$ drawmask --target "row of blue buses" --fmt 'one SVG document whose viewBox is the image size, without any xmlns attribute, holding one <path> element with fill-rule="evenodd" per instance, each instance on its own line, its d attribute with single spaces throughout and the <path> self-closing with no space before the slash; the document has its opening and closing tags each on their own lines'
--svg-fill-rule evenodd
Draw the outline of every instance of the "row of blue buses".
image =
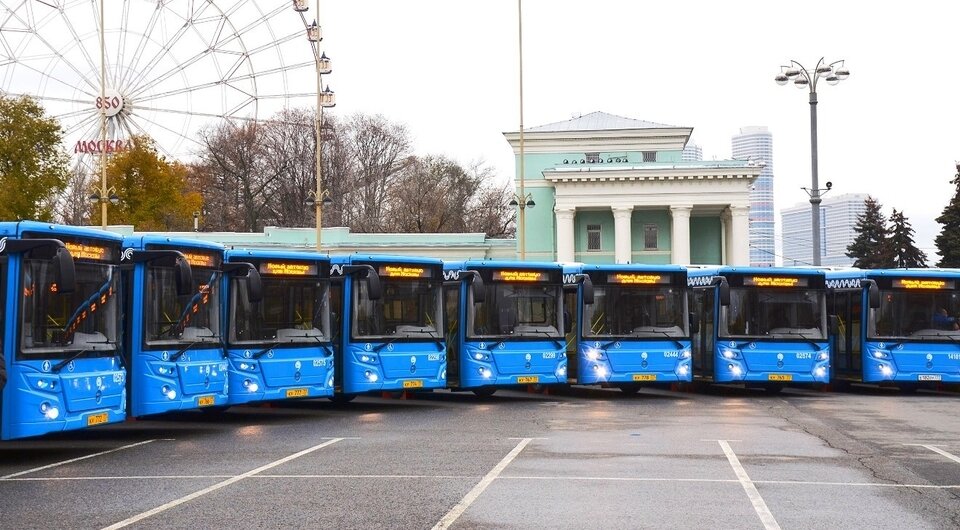
<svg viewBox="0 0 960 530">
<path fill-rule="evenodd" d="M 565 384 L 604 385 L 632 393 L 647 385 L 686 383 L 731 383 L 777 391 L 785 386 L 856 382 L 893 384 L 910 391 L 922 385 L 960 383 L 960 271 L 931 269 L 874 271 L 795 268 L 694 267 L 642 265 L 593 265 L 500 261 L 442 262 L 436 259 L 363 255 L 335 256 L 292 250 L 227 250 L 217 244 L 150 233 L 125 237 L 97 230 L 24 221 L 0 224 L 0 293 L 6 301 L 0 310 L 0 422 L 3 439 L 21 438 L 180 410 L 221 410 L 231 405 L 298 398 L 328 398 L 345 401 L 361 393 L 448 388 L 488 395 L 505 386 Z"/>
</svg>

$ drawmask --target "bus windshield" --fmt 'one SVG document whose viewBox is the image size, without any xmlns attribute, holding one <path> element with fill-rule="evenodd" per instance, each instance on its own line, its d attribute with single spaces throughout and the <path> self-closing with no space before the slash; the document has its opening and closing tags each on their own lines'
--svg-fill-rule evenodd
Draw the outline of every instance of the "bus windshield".
<svg viewBox="0 0 960 530">
<path fill-rule="evenodd" d="M 442 286 L 440 281 L 427 279 L 382 278 L 382 298 L 371 302 L 368 295 L 368 283 L 366 279 L 359 279 L 354 283 L 352 336 L 356 339 L 378 338 L 403 339 L 403 338 L 437 340 L 442 339 Z"/>
<path fill-rule="evenodd" d="M 554 284 L 527 284 L 496 282 L 484 283 L 485 289 L 484 303 L 472 304 L 468 307 L 468 319 L 467 336 L 480 339 L 522 337 L 558 339 L 562 337 L 562 307 L 561 286 Z"/>
<path fill-rule="evenodd" d="M 178 297 L 176 285 L 176 270 L 172 267 L 167 266 L 149 265 L 147 269 L 144 301 L 146 325 L 146 340 L 148 344 L 219 342 L 220 270 L 203 267 L 193 267 L 193 285 L 192 294 Z"/>
<path fill-rule="evenodd" d="M 958 319 L 960 315 L 960 296 L 954 291 L 932 291 L 926 292 L 891 290 L 882 290 L 881 295 L 881 305 L 879 309 L 871 310 L 872 317 L 869 321 L 868 331 L 870 338 L 922 340 L 927 341 L 947 340 L 951 341 L 960 340 L 960 327 Z"/>
<path fill-rule="evenodd" d="M 597 285 L 594 289 L 594 304 L 584 306 L 584 321 L 586 325 L 582 335 L 586 337 L 606 338 L 639 337 L 682 337 L 687 335 L 686 300 L 683 289 L 675 287 L 662 287 L 656 288 L 620 285 Z"/>
<path fill-rule="evenodd" d="M 119 274 L 115 265 L 100 263 L 76 262 L 76 289 L 70 294 L 58 293 L 54 268 L 49 260 L 24 259 L 21 292 L 22 313 L 20 330 L 22 353 L 26 358 L 50 358 L 52 354 L 86 351 L 93 355 L 97 352 L 115 351 L 118 334 L 119 310 Z"/>
<path fill-rule="evenodd" d="M 721 308 L 719 335 L 727 337 L 754 337 L 790 339 L 825 339 L 826 318 L 825 303 L 825 292 L 821 289 L 803 289 L 779 290 L 748 288 L 730 288 L 730 306 Z"/>
<path fill-rule="evenodd" d="M 270 343 L 309 343 L 330 342 L 329 281 L 313 278 L 297 278 L 264 276 L 262 277 L 263 291 L 262 302 L 250 303 L 248 293 L 248 282 L 242 278 L 232 278 L 231 283 L 231 321 L 229 338 L 230 344 Z"/>
</svg>

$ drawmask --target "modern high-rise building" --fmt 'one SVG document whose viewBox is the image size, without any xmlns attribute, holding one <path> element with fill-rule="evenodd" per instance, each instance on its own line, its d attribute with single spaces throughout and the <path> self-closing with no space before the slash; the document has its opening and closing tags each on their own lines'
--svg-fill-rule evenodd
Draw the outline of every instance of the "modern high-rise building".
<svg viewBox="0 0 960 530">
<path fill-rule="evenodd" d="M 867 194 L 844 194 L 824 199 L 820 206 L 821 227 L 821 266 L 851 266 L 854 260 L 846 256 L 847 248 L 856 236 L 855 228 L 858 216 L 864 213 Z M 783 266 L 812 264 L 811 208 L 809 201 L 781 210 Z"/>
<path fill-rule="evenodd" d="M 681 161 L 686 162 L 691 162 L 702 161 L 703 159 L 702 147 L 698 145 L 688 142 L 684 148 L 681 154 Z"/>
<path fill-rule="evenodd" d="M 750 245 L 750 262 L 752 266 L 775 266 L 776 253 L 774 199 L 773 148 L 772 135 L 766 126 L 741 127 L 740 134 L 732 137 L 732 158 L 742 160 L 752 160 L 763 164 L 764 166 L 750 193 L 749 235 Z"/>
</svg>

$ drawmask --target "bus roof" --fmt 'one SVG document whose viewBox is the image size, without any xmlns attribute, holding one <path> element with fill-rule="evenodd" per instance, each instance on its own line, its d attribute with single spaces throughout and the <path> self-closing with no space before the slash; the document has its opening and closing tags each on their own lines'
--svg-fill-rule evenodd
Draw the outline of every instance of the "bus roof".
<svg viewBox="0 0 960 530">
<path fill-rule="evenodd" d="M 275 259 L 307 261 L 320 262 L 330 262 L 331 259 L 329 255 L 311 251 L 283 250 L 245 249 L 231 249 L 226 251 L 226 261 L 239 261 L 245 258 L 252 258 Z"/>
<path fill-rule="evenodd" d="M 819 268 L 789 267 L 754 267 L 732 266 L 713 266 L 701 268 L 692 268 L 688 269 L 688 276 L 692 278 L 706 276 L 714 276 L 732 274 L 799 275 L 814 276 L 824 276 L 825 271 Z"/>
<path fill-rule="evenodd" d="M 7 222 L 1 223 L 0 233 L 7 235 L 14 235 L 21 236 L 26 233 L 39 234 L 44 234 L 48 237 L 53 238 L 60 236 L 101 239 L 119 243 L 123 239 L 120 235 L 115 233 L 102 230 L 98 228 L 63 225 L 33 221 L 20 221 L 16 222 Z"/>
<path fill-rule="evenodd" d="M 393 255 L 361 254 L 351 254 L 347 255 L 331 256 L 331 262 L 335 264 L 347 264 L 368 262 L 401 263 L 410 263 L 430 265 L 442 265 L 440 258 L 420 257 Z"/>
<path fill-rule="evenodd" d="M 681 265 L 630 264 L 595 264 L 569 263 L 564 265 L 563 269 L 565 273 L 600 272 L 625 272 L 629 273 L 644 272 L 687 272 L 688 268 Z"/>
<path fill-rule="evenodd" d="M 488 269 L 502 269 L 506 268 L 515 269 L 526 269 L 531 270 L 535 269 L 544 270 L 562 270 L 562 265 L 558 263 L 554 262 L 520 261 L 508 260 L 465 260 L 467 261 L 448 262 L 444 262 L 444 269 L 449 270 Z"/>
<path fill-rule="evenodd" d="M 866 278 L 889 277 L 914 277 L 918 278 L 931 277 L 960 277 L 960 269 L 940 268 L 903 268 L 901 269 L 856 269 L 840 271 L 827 271 L 826 274 L 827 279 L 843 279 Z"/>
<path fill-rule="evenodd" d="M 139 249 L 144 249 L 148 245 L 162 245 L 191 248 L 215 250 L 223 252 L 225 247 L 222 244 L 192 239 L 168 237 L 162 234 L 140 234 L 132 236 L 123 237 L 123 246 Z"/>
</svg>

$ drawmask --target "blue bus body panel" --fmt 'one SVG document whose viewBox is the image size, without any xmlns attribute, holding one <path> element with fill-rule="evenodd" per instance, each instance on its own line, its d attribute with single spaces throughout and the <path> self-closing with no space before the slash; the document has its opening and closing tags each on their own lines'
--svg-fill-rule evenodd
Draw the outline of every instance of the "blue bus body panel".
<svg viewBox="0 0 960 530">
<path fill-rule="evenodd" d="M 229 391 L 228 404 L 233 405 L 261 401 L 273 401 L 293 398 L 332 397 L 334 386 L 334 364 L 333 345 L 329 342 L 312 345 L 279 345 L 269 350 L 257 359 L 252 358 L 253 354 L 261 350 L 264 346 L 252 345 L 232 345 L 227 348 L 229 363 Z M 226 262 L 243 262 L 250 259 L 261 260 L 273 259 L 315 263 L 318 267 L 329 268 L 330 256 L 313 252 L 250 249 L 250 250 L 226 250 Z M 224 301 L 224 314 L 223 321 L 229 323 L 228 311 L 235 293 L 229 290 L 229 278 L 225 278 L 223 292 L 228 294 Z"/>
<path fill-rule="evenodd" d="M 713 381 L 722 383 L 829 383 L 831 376 L 829 339 L 815 339 L 811 341 L 739 338 L 734 339 L 715 336 Z M 824 271 L 816 268 L 784 267 L 747 267 L 721 266 L 717 267 L 691 268 L 688 272 L 688 282 L 690 286 L 709 286 L 715 277 L 731 274 L 782 275 L 818 277 L 825 277 Z M 715 314 L 719 316 L 719 300 L 716 300 Z"/>
<path fill-rule="evenodd" d="M 7 266 L 7 277 L 0 280 L 6 282 L 6 301 L 3 349 L 9 379 L 2 391 L 2 421 L 0 438 L 7 440 L 85 428 L 89 426 L 121 422 L 126 418 L 126 374 L 119 355 L 75 359 L 55 374 L 52 369 L 63 357 L 23 360 L 15 359 L 19 341 L 17 330 L 20 313 L 20 297 L 12 295 L 20 292 L 20 255 L 11 253 Z M 5 247 L 5 239 L 26 236 L 54 239 L 72 237 L 102 240 L 106 243 L 120 244 L 122 238 L 118 235 L 97 229 L 60 225 L 30 221 L 0 223 L 0 237 L 4 238 L 0 247 Z"/>
<path fill-rule="evenodd" d="M 344 394 L 353 394 L 378 391 L 399 391 L 407 389 L 437 389 L 446 387 L 446 345 L 443 341 L 442 331 L 439 345 L 433 340 L 407 340 L 391 342 L 381 339 L 372 341 L 354 340 L 351 335 L 352 325 L 353 274 L 344 279 L 342 294 L 343 314 L 340 325 L 340 341 L 336 346 L 334 362 L 342 365 L 340 392 Z M 432 266 L 442 270 L 442 263 L 439 259 L 403 256 L 367 255 L 356 254 L 347 256 L 335 256 L 331 258 L 331 279 L 342 276 L 342 267 L 353 264 L 410 264 Z"/>
<path fill-rule="evenodd" d="M 861 379 L 867 383 L 935 383 L 960 384 L 960 343 L 951 338 L 941 341 L 888 341 L 868 337 L 868 319 L 864 318 L 861 324 Z M 861 289 L 862 315 L 870 314 L 866 285 L 860 280 L 874 280 L 885 277 L 910 278 L 951 278 L 960 282 L 960 269 L 929 268 L 925 269 L 905 269 L 871 270 L 851 269 L 826 272 L 827 287 L 831 289 Z"/>
<path fill-rule="evenodd" d="M 173 362 L 169 359 L 183 346 L 171 345 L 145 347 L 144 309 L 143 297 L 146 292 L 146 263 L 135 263 L 133 269 L 132 293 L 127 296 L 133 296 L 132 313 L 128 315 L 127 331 L 132 350 L 130 415 L 135 417 L 208 407 L 220 407 L 228 405 L 228 364 L 224 357 L 223 345 L 205 345 L 189 349 Z M 158 234 L 147 234 L 123 238 L 124 249 L 147 250 L 153 245 L 160 245 L 186 252 L 197 250 L 223 252 L 223 247 L 219 244 L 187 239 L 173 238 Z"/>
<path fill-rule="evenodd" d="M 577 379 L 578 384 L 628 383 L 644 382 L 653 383 L 692 382 L 691 342 L 689 337 L 677 337 L 677 342 L 655 338 L 642 339 L 624 338 L 616 340 L 599 340 L 583 336 L 583 301 L 582 288 L 578 288 L 578 304 L 581 309 L 578 313 L 575 332 L 579 369 Z M 575 283 L 576 275 L 594 272 L 603 273 L 687 273 L 687 268 L 679 265 L 648 265 L 636 264 L 602 265 L 569 264 L 564 266 L 565 283 Z"/>
</svg>

